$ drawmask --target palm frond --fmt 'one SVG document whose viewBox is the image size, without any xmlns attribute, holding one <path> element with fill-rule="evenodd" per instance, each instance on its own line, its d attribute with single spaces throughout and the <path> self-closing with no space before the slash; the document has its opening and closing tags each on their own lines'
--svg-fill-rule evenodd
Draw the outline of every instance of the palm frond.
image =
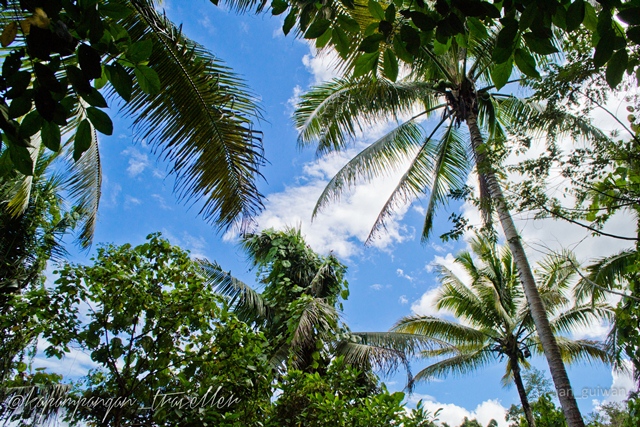
<svg viewBox="0 0 640 427">
<path fill-rule="evenodd" d="M 270 317 L 270 309 L 266 304 L 261 294 L 256 291 L 248 285 L 234 277 L 229 273 L 223 270 L 217 263 L 204 259 L 199 259 L 197 262 L 202 272 L 207 284 L 213 288 L 218 293 L 228 298 L 232 309 L 241 320 L 248 322 L 260 322 Z"/>
<path fill-rule="evenodd" d="M 258 107 L 243 82 L 204 47 L 188 39 L 166 18 L 159 15 L 148 0 L 131 0 L 136 12 L 124 24 L 134 41 L 150 39 L 154 42 L 153 52 L 148 65 L 158 73 L 162 86 L 160 95 L 148 95 L 135 85 L 131 100 L 122 107 L 124 114 L 135 118 L 133 123 L 134 135 L 137 139 L 149 141 L 171 164 L 171 173 L 176 175 L 176 192 L 181 200 L 204 200 L 200 212 L 204 218 L 226 228 L 237 220 L 242 222 L 251 218 L 262 209 L 261 196 L 256 186 L 256 180 L 261 177 L 258 169 L 264 162 L 260 132 L 253 129 L 253 122 L 261 117 Z"/>
<path fill-rule="evenodd" d="M 604 303 L 595 303 L 593 304 L 575 306 L 563 312 L 556 317 L 550 320 L 551 327 L 554 333 L 570 333 L 581 327 L 588 328 L 595 322 L 601 320 L 612 321 L 616 310 L 608 304 Z"/>
<path fill-rule="evenodd" d="M 462 353 L 435 363 L 425 368 L 416 374 L 414 378 L 414 382 L 428 381 L 432 378 L 443 378 L 449 375 L 456 377 L 464 375 L 487 366 L 495 360 L 494 355 L 486 348 L 467 353 Z"/>
<path fill-rule="evenodd" d="M 486 341 L 487 337 L 482 331 L 453 322 L 431 316 L 421 316 L 420 315 L 403 317 L 392 327 L 391 331 L 395 332 L 420 335 L 424 337 L 443 341 L 453 346 L 473 344 L 480 345 Z"/>
<path fill-rule="evenodd" d="M 613 289 L 622 287 L 625 282 L 625 275 L 628 268 L 635 264 L 637 257 L 637 251 L 628 249 L 611 256 L 600 258 L 587 267 L 587 273 L 586 277 L 579 280 L 574 289 L 574 295 L 577 301 L 583 301 L 590 299 L 593 301 L 601 301 L 607 297 L 606 289 Z M 600 287 L 593 286 L 591 282 L 594 283 Z"/>
</svg>

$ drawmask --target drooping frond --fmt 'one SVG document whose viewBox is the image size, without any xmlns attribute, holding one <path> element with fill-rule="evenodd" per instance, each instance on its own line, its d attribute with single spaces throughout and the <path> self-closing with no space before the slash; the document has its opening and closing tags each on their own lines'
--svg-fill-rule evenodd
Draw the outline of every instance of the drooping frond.
<svg viewBox="0 0 640 427">
<path fill-rule="evenodd" d="M 593 325 L 595 321 L 602 320 L 611 321 L 614 316 L 614 308 L 605 303 L 595 303 L 586 305 L 574 306 L 561 313 L 556 317 L 550 320 L 551 327 L 554 333 L 569 333 L 581 327 L 588 328 Z"/>
<path fill-rule="evenodd" d="M 567 363 L 584 362 L 592 363 L 596 361 L 604 363 L 608 365 L 614 365 L 616 360 L 614 355 L 608 352 L 603 344 L 597 341 L 581 340 L 572 340 L 561 336 L 557 336 L 556 341 L 560 350 L 563 361 Z M 537 345 L 534 348 L 542 355 L 542 348 L 536 338 Z"/>
<path fill-rule="evenodd" d="M 428 381 L 433 378 L 443 378 L 449 375 L 456 377 L 464 375 L 482 368 L 494 362 L 495 358 L 488 348 L 482 348 L 472 352 L 464 352 L 435 363 L 427 367 L 416 374 L 414 378 L 414 382 Z"/>
<path fill-rule="evenodd" d="M 420 335 L 429 338 L 440 340 L 455 346 L 473 344 L 479 345 L 485 342 L 487 336 L 479 330 L 446 320 L 431 316 L 421 316 L 417 315 L 404 317 L 397 322 L 391 330 L 395 332 Z"/>
<path fill-rule="evenodd" d="M 260 194 L 255 181 L 261 176 L 257 168 L 264 163 L 262 148 L 261 133 L 253 129 L 253 122 L 260 118 L 260 112 L 243 81 L 202 46 L 188 39 L 167 19 L 159 15 L 148 0 L 131 0 L 136 12 L 124 24 L 134 41 L 151 39 L 154 43 L 149 65 L 158 74 L 162 86 L 159 95 L 148 95 L 135 85 L 131 100 L 121 109 L 127 115 L 135 118 L 133 125 L 134 135 L 138 140 L 146 140 L 171 163 L 171 172 L 176 175 L 176 190 L 181 200 L 202 200 L 201 215 L 225 228 L 238 220 L 246 220 L 258 213 L 262 206 Z"/>
<path fill-rule="evenodd" d="M 429 110 L 437 105 L 432 84 L 419 81 L 403 80 L 393 83 L 383 79 L 374 80 L 361 78 L 359 79 L 337 79 L 314 88 L 303 96 L 294 114 L 294 122 L 299 131 L 298 142 L 302 145 L 317 143 L 317 153 L 322 154 L 332 151 L 339 151 L 346 146 L 347 138 L 351 138 L 368 125 L 393 120 L 398 121 L 403 115 L 411 115 L 418 103 L 423 110 Z"/>
<path fill-rule="evenodd" d="M 583 301 L 590 299 L 593 301 L 600 301 L 606 298 L 609 293 L 605 290 L 619 288 L 623 286 L 627 269 L 636 263 L 638 253 L 634 250 L 628 249 L 611 256 L 600 258 L 587 267 L 587 273 L 585 277 L 580 279 L 574 289 L 574 295 L 577 301 Z M 572 268 L 578 268 L 576 264 Z"/>
<path fill-rule="evenodd" d="M 217 263 L 204 259 L 197 260 L 207 284 L 213 288 L 218 293 L 228 298 L 232 309 L 241 320 L 248 322 L 256 322 L 260 323 L 270 317 L 270 309 L 266 304 L 261 294 L 256 291 L 248 285 L 234 277 L 229 273 L 223 270 Z"/>
<path fill-rule="evenodd" d="M 364 149 L 353 158 L 330 180 L 317 202 L 313 212 L 313 218 L 328 204 L 339 200 L 344 191 L 351 188 L 360 180 L 369 181 L 376 177 L 386 174 L 395 169 L 411 156 L 423 141 L 422 128 L 411 121 L 407 121 Z"/>
</svg>

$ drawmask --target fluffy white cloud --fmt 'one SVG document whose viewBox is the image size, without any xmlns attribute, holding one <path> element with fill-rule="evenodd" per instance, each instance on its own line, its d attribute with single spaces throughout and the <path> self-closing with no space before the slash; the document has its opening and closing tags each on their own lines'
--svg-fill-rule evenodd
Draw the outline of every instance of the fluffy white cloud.
<svg viewBox="0 0 640 427">
<path fill-rule="evenodd" d="M 141 174 L 150 164 L 149 155 L 135 147 L 130 147 L 121 152 L 122 154 L 129 157 L 127 171 L 130 177 L 135 177 Z"/>
<path fill-rule="evenodd" d="M 401 295 L 399 298 L 398 302 L 402 305 L 408 304 L 409 301 L 406 295 Z"/>
<path fill-rule="evenodd" d="M 309 44 L 310 53 L 306 55 L 302 58 L 302 62 L 307 69 L 313 76 L 313 84 L 318 84 L 340 76 L 341 74 L 338 68 L 339 62 L 339 54 L 333 49 L 318 52 L 312 44 Z"/>
<path fill-rule="evenodd" d="M 454 404 L 438 402 L 430 396 L 426 395 L 418 395 L 417 398 L 413 398 L 409 401 L 416 403 L 418 399 L 422 399 L 424 408 L 433 414 L 440 409 L 437 419 L 440 423 L 445 422 L 451 426 L 455 426 L 459 425 L 463 422 L 465 417 L 469 419 L 476 419 L 482 425 L 487 425 L 492 419 L 496 421 L 499 427 L 507 427 L 508 423 L 504 420 L 507 410 L 498 400 L 488 400 L 481 403 L 472 411 L 460 406 Z"/>
</svg>

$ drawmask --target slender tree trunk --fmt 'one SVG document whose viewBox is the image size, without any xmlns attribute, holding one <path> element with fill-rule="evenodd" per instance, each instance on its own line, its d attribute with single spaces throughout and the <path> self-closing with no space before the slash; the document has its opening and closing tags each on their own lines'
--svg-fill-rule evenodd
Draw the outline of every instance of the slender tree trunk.
<svg viewBox="0 0 640 427">
<path fill-rule="evenodd" d="M 522 405 L 525 416 L 528 423 L 529 427 L 535 427 L 535 420 L 533 416 L 532 410 L 530 406 L 525 388 L 522 380 L 520 368 L 519 363 L 516 356 L 510 357 L 512 371 L 514 376 L 514 380 L 517 388 Z"/>
<path fill-rule="evenodd" d="M 470 133 L 471 141 L 479 175 L 482 175 L 487 185 L 491 200 L 498 214 L 507 241 L 514 258 L 519 275 L 531 312 L 538 336 L 547 359 L 550 371 L 565 418 L 569 427 L 585 427 L 584 423 L 569 381 L 560 351 L 550 326 L 546 311 L 538 291 L 535 280 L 519 235 L 507 206 L 498 180 L 488 161 L 482 135 L 478 126 L 476 113 L 469 111 L 466 118 L 467 125 Z"/>
</svg>

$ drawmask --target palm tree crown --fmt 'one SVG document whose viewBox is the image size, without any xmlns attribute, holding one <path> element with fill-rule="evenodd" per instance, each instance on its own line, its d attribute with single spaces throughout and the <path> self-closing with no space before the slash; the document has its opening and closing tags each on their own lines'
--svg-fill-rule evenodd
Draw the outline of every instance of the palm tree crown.
<svg viewBox="0 0 640 427">
<path fill-rule="evenodd" d="M 436 317 L 416 315 L 403 318 L 394 326 L 393 331 L 417 334 L 439 339 L 452 344 L 439 349 L 423 351 L 422 357 L 441 359 L 419 372 L 415 377 L 416 381 L 423 381 L 452 374 L 464 374 L 481 368 L 496 361 L 506 359 L 506 372 L 502 379 L 505 385 L 515 380 L 529 424 L 533 427 L 533 420 L 519 370 L 530 367 L 528 359 L 531 355 L 543 353 L 512 255 L 507 247 L 499 248 L 488 237 L 476 237 L 471 243 L 471 252 L 463 252 L 455 258 L 456 265 L 461 267 L 469 277 L 468 283 L 445 266 L 439 266 L 439 281 L 442 286 L 436 298 L 435 307 L 439 310 L 452 312 L 459 322 Z M 539 292 L 550 317 L 550 323 L 565 362 L 573 362 L 582 360 L 612 363 L 614 358 L 597 342 L 585 340 L 573 340 L 563 335 L 570 333 L 580 326 L 587 326 L 593 321 L 613 318 L 613 307 L 601 302 L 571 306 L 567 293 L 576 277 L 575 269 L 566 259 L 574 260 L 571 253 L 550 256 L 540 263 L 536 276 L 539 286 Z"/>
</svg>

